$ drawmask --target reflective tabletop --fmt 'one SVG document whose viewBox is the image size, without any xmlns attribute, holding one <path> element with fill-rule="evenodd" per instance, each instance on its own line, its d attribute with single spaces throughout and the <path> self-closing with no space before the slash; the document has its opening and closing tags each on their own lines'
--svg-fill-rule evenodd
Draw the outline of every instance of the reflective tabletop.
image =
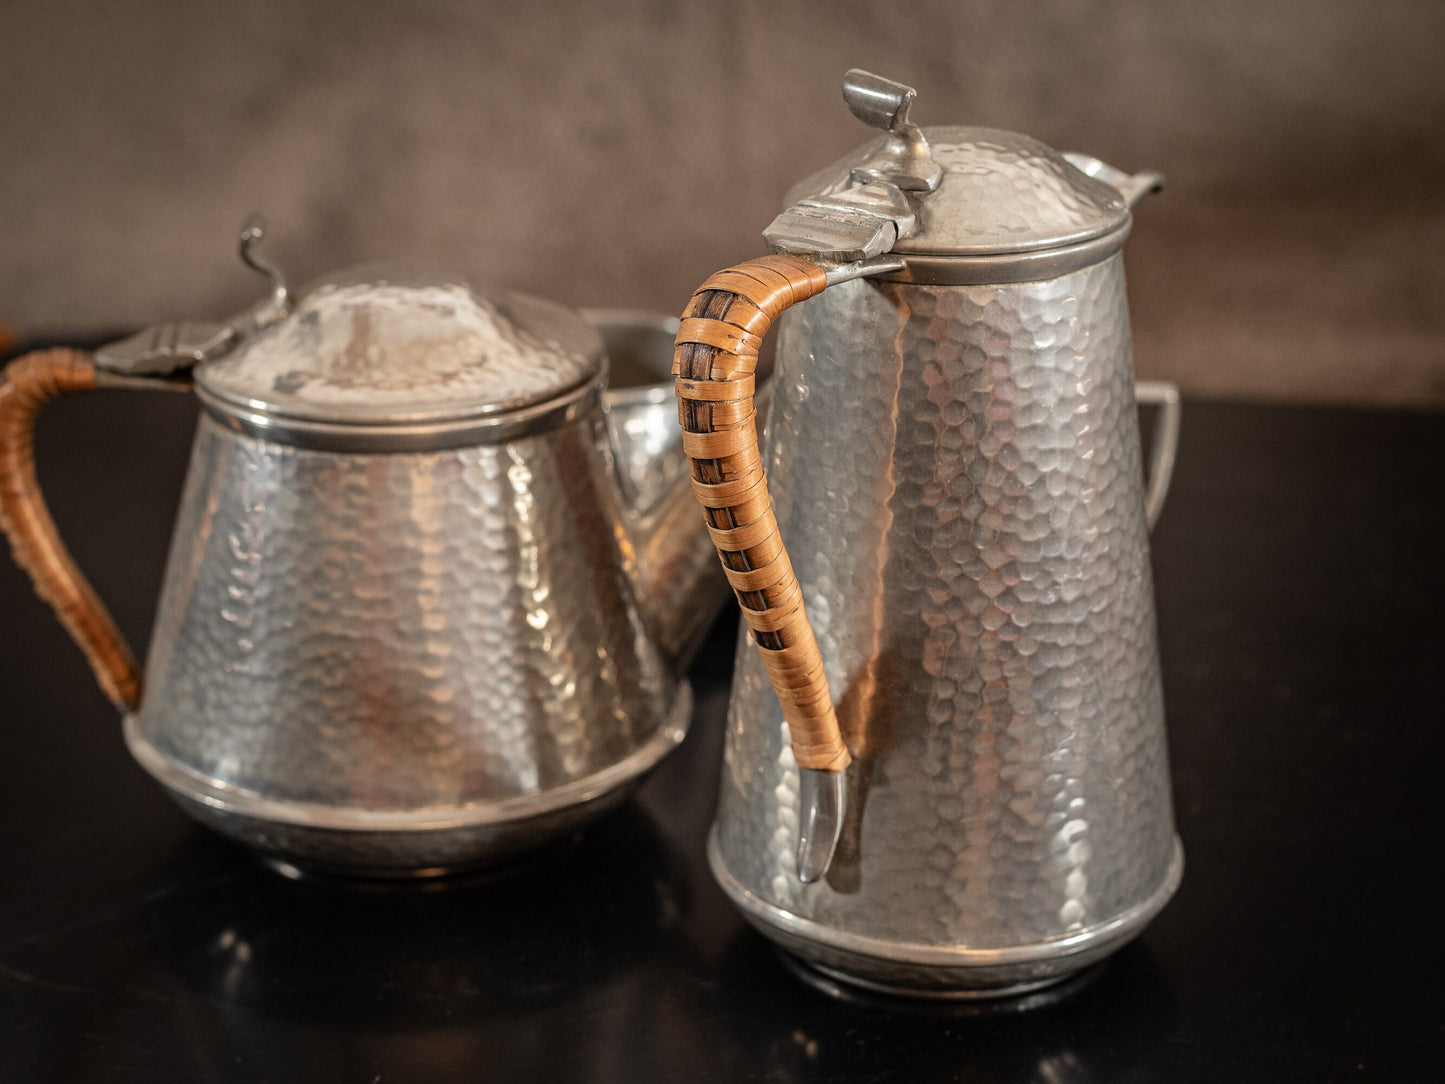
<svg viewBox="0 0 1445 1084">
<path fill-rule="evenodd" d="M 1176 806 L 1188 862 L 1181 891 L 1136 943 L 1068 985 L 1022 1000 L 954 1007 L 879 1000 L 804 982 L 732 908 L 706 872 L 703 846 L 714 803 L 735 622 L 715 628 L 691 674 L 698 695 L 691 735 L 627 806 L 583 833 L 499 872 L 413 887 L 286 878 L 189 821 L 125 753 L 119 724 L 73 647 L 9 561 L 0 564 L 0 854 L 0 1078 L 9 1081 L 521 1081 L 958 1080 L 975 1082 L 1439 1080 L 1445 1063 L 1438 976 L 1440 903 L 1433 815 L 1438 800 L 1445 637 L 1445 501 L 1435 474 L 1445 458 L 1445 416 L 1186 402 L 1177 475 L 1153 543 Z M 38 462 L 58 522 L 132 642 L 145 644 L 196 409 L 185 396 L 79 400 L 52 408 L 40 425 Z"/>
</svg>

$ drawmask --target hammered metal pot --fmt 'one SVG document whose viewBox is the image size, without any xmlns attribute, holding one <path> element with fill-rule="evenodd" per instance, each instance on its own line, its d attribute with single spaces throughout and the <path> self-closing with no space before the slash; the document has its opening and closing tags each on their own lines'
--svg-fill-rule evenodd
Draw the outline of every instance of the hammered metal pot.
<svg viewBox="0 0 1445 1084">
<path fill-rule="evenodd" d="M 1176 890 L 1183 864 L 1173 829 L 1138 432 L 1119 257 L 1055 280 L 995 287 L 926 287 L 858 282 L 837 286 L 788 314 L 779 335 L 775 410 L 764 451 L 777 515 L 804 593 L 851 750 L 851 810 L 826 879 L 805 885 L 794 872 L 800 784 L 779 702 L 747 636 L 739 643 L 719 808 L 709 854 L 714 874 L 749 919 L 790 950 L 853 981 L 912 992 L 1018 991 L 1068 975 L 1108 954 L 1137 933 Z M 875 343 L 895 337 L 900 351 L 880 356 Z"/>
<path fill-rule="evenodd" d="M 751 924 L 823 973 L 877 991 L 941 997 L 994 996 L 1037 989 L 1097 961 L 1137 934 L 1175 892 L 1183 854 L 1174 832 L 1148 542 L 1149 519 L 1161 503 L 1178 430 L 1176 392 L 1146 389 L 1165 406 L 1150 490 L 1143 471 L 1121 254 L 1133 202 L 1159 184 L 1156 174 L 1127 176 L 1084 156 L 1065 157 L 1026 137 L 984 128 L 913 128 L 907 117 L 912 90 L 854 71 L 843 92 L 854 113 L 888 133 L 800 186 L 765 235 L 779 253 L 717 274 L 695 293 L 678 337 L 679 390 L 698 489 L 748 622 L 738 646 L 719 805 L 708 853 L 714 875 Z M 770 416 L 755 482 L 744 407 L 728 402 L 771 319 L 782 308 Z"/>
<path fill-rule="evenodd" d="M 124 713 L 131 752 L 194 817 L 284 865 L 371 876 L 421 876 L 500 861 L 565 833 L 614 805 L 684 737 L 690 718 L 691 690 L 679 675 L 691 638 L 726 597 L 704 529 L 692 512 L 681 451 L 657 409 L 635 410 L 636 390 L 618 392 L 618 418 L 606 413 L 607 354 L 596 329 L 563 307 L 505 292 L 481 293 L 455 276 L 374 267 L 325 279 L 297 303 L 278 279 L 272 300 L 225 325 L 166 325 L 87 357 L 49 354 L 12 365 L 0 404 L 0 421 L 29 418 L 54 388 L 119 387 L 192 386 L 205 409 L 197 431 L 142 683 L 123 643 L 58 540 L 33 513 L 43 507 L 20 455 L 10 457 L 3 524 Z M 657 439 L 624 457 L 615 454 L 621 421 L 644 422 Z M 665 372 L 667 351 L 644 344 L 639 359 Z M 0 426 L 13 448 L 29 446 L 23 425 Z"/>
<path fill-rule="evenodd" d="M 584 420 L 502 443 L 427 453 L 366 455 L 300 449 L 231 431 L 207 414 L 200 421 L 148 659 L 145 698 L 125 727 L 132 753 L 201 819 L 259 849 L 279 851 L 292 861 L 372 871 L 448 868 L 508 856 L 601 811 L 677 743 L 687 728 L 690 699 L 651 637 L 610 528 L 612 517 L 593 472 L 597 432 Z"/>
</svg>

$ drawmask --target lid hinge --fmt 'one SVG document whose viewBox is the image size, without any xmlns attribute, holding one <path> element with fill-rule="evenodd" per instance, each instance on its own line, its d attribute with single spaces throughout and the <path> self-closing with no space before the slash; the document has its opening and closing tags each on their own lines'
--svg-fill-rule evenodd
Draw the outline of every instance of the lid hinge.
<svg viewBox="0 0 1445 1084">
<path fill-rule="evenodd" d="M 884 254 L 916 227 L 916 217 L 905 192 L 927 192 L 936 189 L 942 177 L 941 167 L 935 162 L 922 131 L 908 120 L 909 109 L 916 96 L 914 89 L 854 68 L 844 76 L 843 97 L 853 114 L 871 126 L 885 130 L 887 136 L 869 158 L 851 170 L 849 186 L 839 191 L 807 198 L 784 211 L 764 230 L 764 238 L 775 251 L 833 262 L 863 261 Z"/>
<path fill-rule="evenodd" d="M 869 259 L 887 252 L 914 228 L 915 217 L 907 199 L 899 189 L 890 184 L 874 182 L 830 195 L 806 198 L 784 211 L 764 230 L 764 238 L 775 251 L 796 255 L 820 257 L 830 261 L 847 262 Z"/>
<path fill-rule="evenodd" d="M 283 318 L 291 309 L 291 296 L 281 272 L 258 250 L 266 232 L 265 220 L 258 214 L 251 214 L 244 222 L 240 233 L 239 248 L 241 259 L 250 267 L 266 276 L 272 285 L 268 298 L 223 323 L 172 321 L 154 325 L 122 340 L 100 347 L 94 354 L 95 365 L 102 370 L 126 376 L 165 377 L 177 376 L 205 361 L 224 355 L 233 349 L 245 338 Z"/>
</svg>

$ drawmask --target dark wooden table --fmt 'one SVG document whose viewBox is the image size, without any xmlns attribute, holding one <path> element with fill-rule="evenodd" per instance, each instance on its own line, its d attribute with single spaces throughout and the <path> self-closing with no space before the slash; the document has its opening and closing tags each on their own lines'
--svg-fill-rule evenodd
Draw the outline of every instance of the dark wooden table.
<svg viewBox="0 0 1445 1084">
<path fill-rule="evenodd" d="M 1177 481 L 1154 542 L 1177 814 L 1188 862 L 1181 892 L 1138 941 L 1083 982 L 1040 1005 L 947 1008 L 830 998 L 799 982 L 712 885 L 701 855 L 714 796 L 734 624 L 717 629 L 693 675 L 700 696 L 692 736 L 632 803 L 579 838 L 493 876 L 417 890 L 286 880 L 188 821 L 126 755 L 117 722 L 75 650 L 8 561 L 0 569 L 0 1079 L 7 1081 L 883 1081 L 1421 1081 L 1445 1079 L 1445 1016 L 1441 995 L 1442 725 L 1445 721 L 1445 417 L 1187 402 Z M 146 643 L 194 411 L 182 396 L 98 396 L 51 409 L 40 434 L 41 475 L 65 534 L 134 643 Z"/>
</svg>

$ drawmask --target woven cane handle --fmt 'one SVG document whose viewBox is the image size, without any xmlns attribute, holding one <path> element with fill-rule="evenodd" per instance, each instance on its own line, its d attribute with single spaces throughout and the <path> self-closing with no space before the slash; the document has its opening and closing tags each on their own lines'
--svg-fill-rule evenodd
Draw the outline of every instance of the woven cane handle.
<svg viewBox="0 0 1445 1084">
<path fill-rule="evenodd" d="M 819 650 L 804 609 L 801 591 L 780 536 L 762 468 L 755 425 L 754 377 L 762 338 L 781 311 L 822 291 L 827 284 L 823 271 L 808 261 L 786 256 L 766 256 L 713 275 L 696 292 L 685 310 L 676 342 L 674 369 L 685 452 L 691 461 L 694 492 L 705 510 L 709 531 L 783 707 L 795 758 L 801 767 L 837 772 L 847 767 L 851 756 L 842 740 Z"/>
<path fill-rule="evenodd" d="M 88 356 L 74 351 L 58 349 L 29 354 L 9 364 L 0 383 L 0 528 L 8 536 L 16 563 L 30 576 L 40 597 L 49 604 L 86 656 L 106 696 L 122 710 L 134 710 L 140 699 L 140 674 L 132 654 L 111 617 L 65 548 L 41 495 L 34 468 L 33 435 L 35 421 L 43 405 L 61 396 L 94 390 L 96 369 Z"/>
</svg>

